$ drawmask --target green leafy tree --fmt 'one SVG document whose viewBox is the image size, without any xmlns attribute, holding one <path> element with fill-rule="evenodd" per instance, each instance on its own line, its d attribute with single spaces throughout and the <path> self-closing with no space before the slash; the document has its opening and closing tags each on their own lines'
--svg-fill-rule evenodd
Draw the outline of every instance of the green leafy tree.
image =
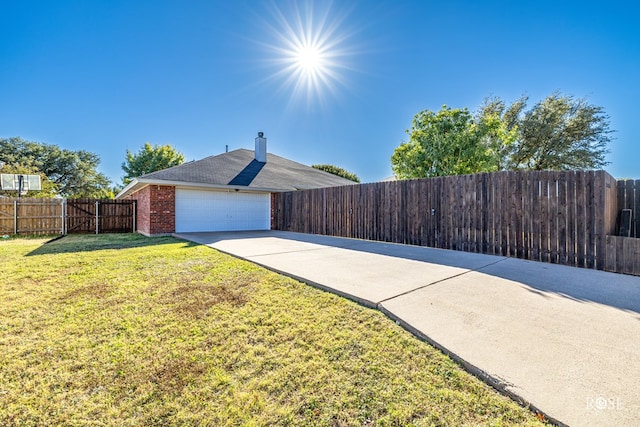
<svg viewBox="0 0 640 427">
<path fill-rule="evenodd" d="M 554 93 L 536 104 L 529 110 L 525 111 L 527 98 L 522 98 L 510 106 L 501 117 L 505 125 L 515 122 L 518 132 L 518 138 L 508 156 L 506 168 L 516 170 L 574 170 L 597 169 L 609 164 L 605 159 L 608 152 L 607 146 L 611 139 L 612 130 L 610 129 L 609 118 L 601 107 L 589 104 L 585 99 L 578 99 L 571 96 Z"/>
<path fill-rule="evenodd" d="M 476 173 L 500 169 L 502 155 L 515 140 L 515 132 L 506 128 L 498 114 L 488 110 L 482 114 L 474 117 L 467 109 L 451 109 L 445 105 L 437 112 L 426 110 L 415 115 L 412 122 L 412 128 L 406 131 L 410 137 L 409 141 L 400 145 L 394 152 L 391 159 L 393 173 L 400 179 L 407 179 Z"/>
<path fill-rule="evenodd" d="M 605 159 L 612 132 L 609 127 L 609 119 L 602 108 L 589 104 L 586 100 L 554 93 L 527 110 L 527 97 L 522 97 L 509 105 L 498 98 L 488 98 L 474 116 L 466 109 L 450 109 L 445 106 L 437 113 L 426 110 L 417 114 L 413 119 L 409 142 L 401 144 L 394 152 L 391 161 L 394 174 L 401 179 L 463 174 L 501 170 L 578 170 L 599 168 L 607 164 Z"/>
<path fill-rule="evenodd" d="M 123 180 L 124 185 L 129 184 L 133 179 L 142 175 L 182 164 L 185 160 L 184 155 L 179 152 L 170 145 L 156 145 L 152 146 L 150 143 L 146 143 L 136 154 L 128 150 L 126 151 L 126 160 L 122 164 L 122 168 L 125 173 Z"/>
<path fill-rule="evenodd" d="M 500 99 L 496 97 L 492 98 L 487 98 L 476 114 L 476 120 L 481 123 L 484 123 L 492 129 L 488 133 L 489 145 L 493 146 L 498 164 L 497 170 L 507 170 L 510 166 L 510 157 L 518 143 L 519 121 L 519 116 L 526 103 L 526 98 L 521 98 L 508 106 Z"/>
<path fill-rule="evenodd" d="M 354 173 L 348 171 L 342 168 L 333 165 L 327 164 L 317 164 L 310 167 L 327 172 L 344 178 L 355 182 L 359 183 L 360 181 L 359 177 Z"/>
<path fill-rule="evenodd" d="M 18 137 L 0 139 L 0 159 L 4 164 L 34 172 L 40 172 L 54 185 L 57 195 L 70 198 L 108 198 L 112 193 L 109 188 L 110 180 L 103 174 L 98 172 L 99 156 L 93 153 L 83 150 L 74 151 L 60 148 L 56 145 L 27 141 Z"/>
</svg>

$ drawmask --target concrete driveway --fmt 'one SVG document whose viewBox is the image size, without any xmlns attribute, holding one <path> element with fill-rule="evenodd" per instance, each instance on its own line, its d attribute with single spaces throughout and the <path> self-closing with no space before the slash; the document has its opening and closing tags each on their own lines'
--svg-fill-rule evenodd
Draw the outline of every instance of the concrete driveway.
<svg viewBox="0 0 640 427">
<path fill-rule="evenodd" d="M 209 246 L 383 311 L 410 331 L 444 351 L 470 371 L 516 399 L 527 402 L 553 419 L 572 426 L 640 426 L 640 278 L 615 274 L 501 257 L 394 244 L 276 231 L 223 233 L 184 233 L 177 237 Z"/>
</svg>

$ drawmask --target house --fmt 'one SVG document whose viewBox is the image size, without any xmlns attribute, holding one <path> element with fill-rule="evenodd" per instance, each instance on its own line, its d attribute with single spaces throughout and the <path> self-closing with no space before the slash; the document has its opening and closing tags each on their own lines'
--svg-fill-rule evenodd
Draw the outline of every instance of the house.
<svg viewBox="0 0 640 427">
<path fill-rule="evenodd" d="M 147 236 L 170 234 L 176 232 L 231 231 L 242 230 L 268 230 L 271 226 L 271 193 L 355 184 L 348 180 L 272 154 L 267 152 L 267 141 L 261 131 L 255 139 L 255 150 L 239 149 L 144 175 L 133 180 L 117 195 L 117 199 L 137 200 L 137 231 Z"/>
</svg>

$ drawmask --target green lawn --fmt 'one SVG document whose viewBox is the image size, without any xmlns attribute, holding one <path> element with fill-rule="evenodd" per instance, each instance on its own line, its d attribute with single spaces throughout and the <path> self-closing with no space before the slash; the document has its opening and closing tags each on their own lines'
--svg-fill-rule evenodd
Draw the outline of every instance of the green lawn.
<svg viewBox="0 0 640 427">
<path fill-rule="evenodd" d="M 136 235 L 69 236 L 47 244 L 41 239 L 0 239 L 0 426 L 62 425 L 129 426 L 221 426 L 304 425 L 332 426 L 367 425 L 539 425 L 538 418 L 465 372 L 441 353 L 409 334 L 380 313 L 207 248 L 171 238 L 147 238 Z"/>
</svg>

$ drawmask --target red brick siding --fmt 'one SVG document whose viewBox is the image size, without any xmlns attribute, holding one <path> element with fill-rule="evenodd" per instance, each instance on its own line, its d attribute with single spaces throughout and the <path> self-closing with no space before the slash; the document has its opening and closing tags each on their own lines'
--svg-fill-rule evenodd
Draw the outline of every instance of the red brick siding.
<svg viewBox="0 0 640 427">
<path fill-rule="evenodd" d="M 130 199 L 137 200 L 137 226 L 138 232 L 147 235 L 154 235 L 169 234 L 175 232 L 175 187 L 169 186 L 150 185 L 125 198 Z"/>
<path fill-rule="evenodd" d="M 150 225 L 150 234 L 163 234 L 175 232 L 175 187 L 171 186 L 151 186 Z"/>
<path fill-rule="evenodd" d="M 136 223 L 137 231 L 148 236 L 150 233 L 150 229 L 149 227 L 150 223 L 149 219 L 150 203 L 150 187 L 146 187 L 141 190 L 125 197 L 125 199 L 133 200 L 137 200 Z"/>
</svg>

